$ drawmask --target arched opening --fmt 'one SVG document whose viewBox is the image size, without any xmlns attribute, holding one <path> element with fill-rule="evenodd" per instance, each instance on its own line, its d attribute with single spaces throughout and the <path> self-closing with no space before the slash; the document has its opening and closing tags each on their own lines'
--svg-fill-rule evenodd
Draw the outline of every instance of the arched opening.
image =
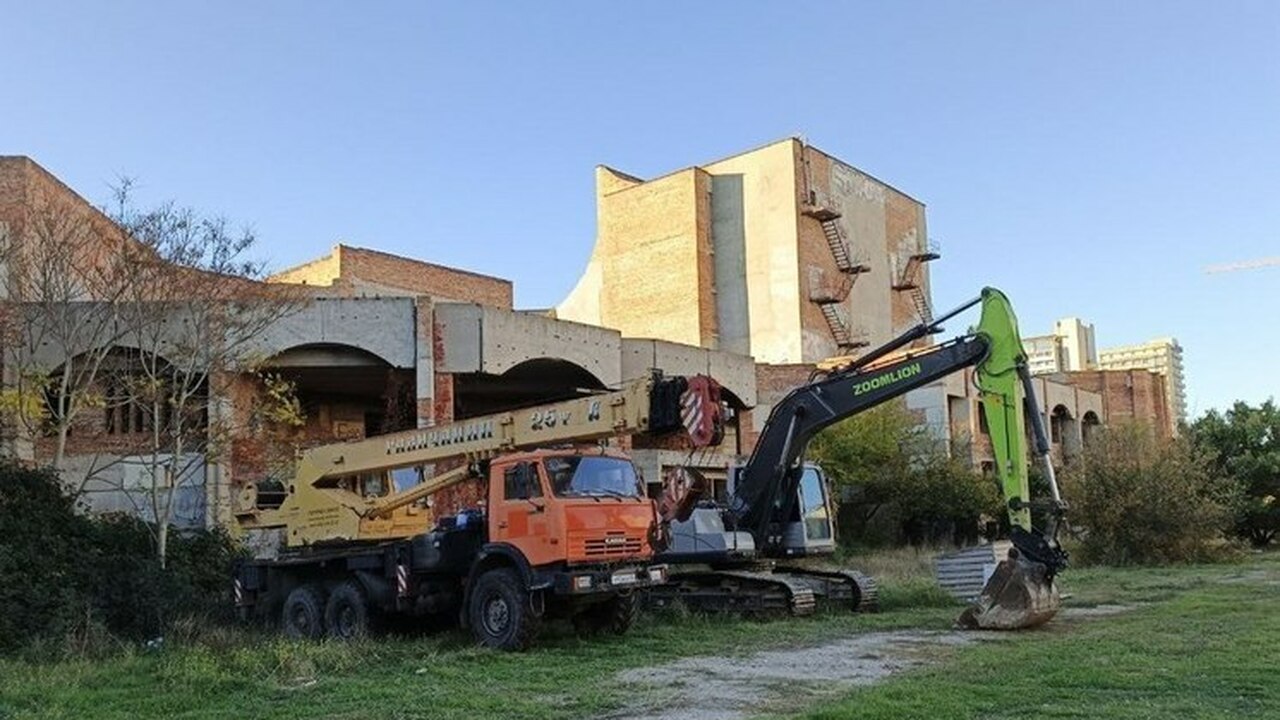
<svg viewBox="0 0 1280 720">
<path fill-rule="evenodd" d="M 309 344 L 292 347 L 275 355 L 264 364 L 264 371 L 291 383 L 305 418 L 303 430 L 307 445 L 339 440 L 357 439 L 415 427 L 417 414 L 413 370 L 395 368 L 379 356 L 360 348 L 337 344 Z"/>
<path fill-rule="evenodd" d="M 557 358 L 537 358 L 521 362 L 500 374 L 470 373 L 453 375 L 454 407 L 454 419 L 461 419 L 511 410 L 580 397 L 605 389 L 605 385 L 588 370 L 572 362 Z"/>
<path fill-rule="evenodd" d="M 1053 444 L 1063 460 L 1070 460 L 1078 456 L 1082 448 L 1081 429 L 1079 424 L 1066 406 L 1059 404 L 1053 408 L 1050 418 L 1050 424 Z"/>
<path fill-rule="evenodd" d="M 45 386 L 43 397 L 46 416 L 54 425 L 71 411 L 71 393 L 81 393 L 83 410 L 71 419 L 67 435 L 81 437 L 106 436 L 113 448 L 126 449 L 135 441 L 149 446 L 172 435 L 175 424 L 181 422 L 181 431 L 186 434 L 201 433 L 208 427 L 208 377 L 201 372 L 187 374 L 163 357 L 126 346 L 118 346 L 93 357 L 78 355 L 54 370 Z M 70 373 L 67 393 L 61 392 L 63 373 Z"/>
<path fill-rule="evenodd" d="M 1063 442 L 1067 428 L 1072 418 L 1068 409 L 1062 404 L 1055 405 L 1050 414 L 1050 441 L 1054 444 L 1059 444 Z"/>
<path fill-rule="evenodd" d="M 1100 420 L 1097 414 L 1092 411 L 1086 411 L 1081 419 L 1081 432 L 1083 445 L 1087 446 L 1091 444 L 1095 438 L 1098 431 L 1101 426 Z"/>
</svg>

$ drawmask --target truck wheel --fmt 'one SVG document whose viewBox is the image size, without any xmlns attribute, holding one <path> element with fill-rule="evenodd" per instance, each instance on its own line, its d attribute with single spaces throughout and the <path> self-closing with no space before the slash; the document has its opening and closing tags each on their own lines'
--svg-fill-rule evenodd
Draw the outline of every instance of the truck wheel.
<svg viewBox="0 0 1280 720">
<path fill-rule="evenodd" d="M 325 626 L 330 637 L 345 640 L 360 638 L 368 634 L 371 628 L 371 612 L 362 586 L 356 581 L 346 581 L 339 585 L 331 592 L 324 612 Z"/>
<path fill-rule="evenodd" d="M 532 613 L 529 594 L 518 574 L 508 567 L 486 571 L 477 581 L 472 591 L 468 607 L 469 623 L 476 638 L 481 645 L 496 649 L 520 651 L 529 647 L 536 635 L 542 618 Z"/>
<path fill-rule="evenodd" d="M 571 618 L 575 629 L 581 636 L 607 632 L 618 635 L 626 634 L 634 624 L 639 608 L 639 597 L 634 593 L 618 594 L 604 602 L 589 607 Z"/>
<path fill-rule="evenodd" d="M 323 594 L 320 588 L 314 585 L 303 585 L 293 589 L 286 598 L 282 612 L 281 626 L 286 636 L 297 639 L 308 639 L 313 640 L 321 638 L 324 631 L 324 605 Z"/>
</svg>

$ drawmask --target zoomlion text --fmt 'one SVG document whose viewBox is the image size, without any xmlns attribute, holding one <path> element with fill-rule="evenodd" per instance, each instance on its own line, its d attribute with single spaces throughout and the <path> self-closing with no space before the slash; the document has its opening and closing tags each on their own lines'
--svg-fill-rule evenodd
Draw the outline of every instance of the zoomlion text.
<svg viewBox="0 0 1280 720">
<path fill-rule="evenodd" d="M 886 373 L 855 385 L 853 394 L 857 396 L 891 385 L 919 374 L 922 370 L 919 362 L 914 364 L 904 367 L 890 373 Z"/>
</svg>

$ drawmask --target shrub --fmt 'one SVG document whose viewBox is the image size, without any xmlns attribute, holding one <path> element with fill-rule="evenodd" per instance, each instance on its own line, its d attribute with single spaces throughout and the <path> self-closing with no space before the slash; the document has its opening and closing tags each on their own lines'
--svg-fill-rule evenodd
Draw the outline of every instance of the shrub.
<svg viewBox="0 0 1280 720">
<path fill-rule="evenodd" d="M 195 533 L 172 538 L 168 569 L 161 569 L 155 558 L 151 529 L 137 519 L 126 517 L 92 517 L 83 513 L 63 491 L 54 474 L 0 463 L 0 653 L 27 647 L 51 647 L 79 652 L 91 645 L 103 645 L 104 632 L 121 639 L 142 640 L 164 633 L 176 621 L 185 617 L 218 618 L 230 612 L 226 598 L 228 573 L 235 547 L 225 533 Z"/>
<path fill-rule="evenodd" d="M 1161 439 L 1144 426 L 1134 424 L 1114 427 L 1097 432 L 1078 460 L 1064 474 L 1064 489 L 1071 508 L 1067 520 L 1078 529 L 1079 562 L 1117 565 L 1192 562 L 1218 559 L 1224 551 L 1224 532 L 1230 524 L 1234 499 L 1231 484 L 1209 470 L 1208 464 L 1185 439 Z"/>
</svg>

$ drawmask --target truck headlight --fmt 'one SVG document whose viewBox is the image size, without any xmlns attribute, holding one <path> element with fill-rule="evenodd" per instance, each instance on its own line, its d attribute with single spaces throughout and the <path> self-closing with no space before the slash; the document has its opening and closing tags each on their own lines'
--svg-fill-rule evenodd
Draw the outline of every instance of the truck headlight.
<svg viewBox="0 0 1280 720">
<path fill-rule="evenodd" d="M 661 567 L 648 569 L 648 576 L 650 581 L 657 583 L 661 583 L 665 582 L 665 574 L 666 576 L 665 568 Z"/>
<path fill-rule="evenodd" d="M 588 575 L 575 576 L 573 583 L 574 589 L 579 591 L 588 590 L 592 587 L 592 578 Z"/>
</svg>

